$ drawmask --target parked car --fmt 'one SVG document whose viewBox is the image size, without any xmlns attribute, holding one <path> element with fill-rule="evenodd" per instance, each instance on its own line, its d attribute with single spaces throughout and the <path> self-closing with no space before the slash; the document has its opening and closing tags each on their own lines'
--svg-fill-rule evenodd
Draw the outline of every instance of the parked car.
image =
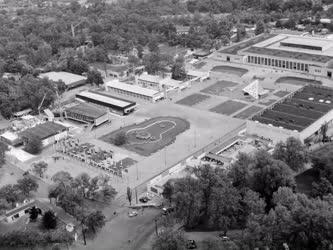
<svg viewBox="0 0 333 250">
<path fill-rule="evenodd" d="M 162 214 L 165 215 L 169 214 L 175 211 L 175 208 L 173 207 L 163 207 L 162 210 Z"/>
<path fill-rule="evenodd" d="M 220 233 L 219 236 L 222 240 L 223 241 L 228 241 L 231 239 L 223 233 Z"/>
<path fill-rule="evenodd" d="M 197 247 L 196 242 L 193 240 L 188 240 L 186 243 L 186 248 L 189 249 L 196 249 Z"/>
<path fill-rule="evenodd" d="M 143 203 L 147 203 L 149 200 L 149 198 L 147 197 L 142 197 L 138 200 Z"/>
<path fill-rule="evenodd" d="M 138 215 L 138 212 L 136 211 L 132 211 L 128 212 L 128 214 L 129 217 L 134 217 Z"/>
</svg>

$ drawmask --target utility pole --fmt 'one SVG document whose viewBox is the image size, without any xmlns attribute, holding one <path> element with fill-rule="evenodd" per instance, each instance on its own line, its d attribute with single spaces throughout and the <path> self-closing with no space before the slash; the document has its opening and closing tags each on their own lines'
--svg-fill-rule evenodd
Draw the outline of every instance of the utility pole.
<svg viewBox="0 0 333 250">
<path fill-rule="evenodd" d="M 165 155 L 164 154 L 165 158 L 164 156 L 165 160 L 165 169 L 167 167 L 167 163 L 166 152 L 166 146 L 164 151 Z"/>
<path fill-rule="evenodd" d="M 196 148 L 196 128 L 194 131 L 194 148 Z"/>
<path fill-rule="evenodd" d="M 157 219 L 156 218 L 154 219 L 155 223 L 155 228 L 156 236 L 158 236 L 158 230 L 157 223 Z"/>
<path fill-rule="evenodd" d="M 135 186 L 135 190 L 136 200 L 136 204 L 138 204 L 138 197 L 137 192 L 137 188 Z"/>
</svg>

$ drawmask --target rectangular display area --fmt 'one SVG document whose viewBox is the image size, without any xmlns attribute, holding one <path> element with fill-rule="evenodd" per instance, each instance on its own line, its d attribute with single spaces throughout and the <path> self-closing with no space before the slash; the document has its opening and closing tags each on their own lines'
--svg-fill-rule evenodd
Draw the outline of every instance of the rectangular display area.
<svg viewBox="0 0 333 250">
<path fill-rule="evenodd" d="M 271 108 L 267 109 L 260 114 L 251 119 L 258 122 L 276 127 L 299 131 L 300 132 L 312 124 L 333 109 L 333 89 L 321 87 L 309 86 L 305 86 L 304 88 L 297 92 L 290 98 L 285 98 L 282 102 L 278 103 Z"/>
</svg>

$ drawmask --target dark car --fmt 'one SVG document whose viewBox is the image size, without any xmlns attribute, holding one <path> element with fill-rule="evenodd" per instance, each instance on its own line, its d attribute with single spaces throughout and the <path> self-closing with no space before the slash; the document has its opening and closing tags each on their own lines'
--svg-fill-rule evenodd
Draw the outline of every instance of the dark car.
<svg viewBox="0 0 333 250">
<path fill-rule="evenodd" d="M 138 200 L 143 203 L 147 203 L 149 201 L 148 197 L 142 197 Z"/>
<path fill-rule="evenodd" d="M 231 239 L 227 236 L 225 235 L 227 234 L 221 233 L 220 233 L 219 236 L 222 240 L 223 241 L 228 241 Z"/>
<path fill-rule="evenodd" d="M 162 208 L 162 214 L 165 215 L 169 214 L 175 211 L 175 208 L 173 207 L 166 207 Z"/>
<path fill-rule="evenodd" d="M 193 240 L 188 240 L 186 244 L 186 248 L 189 249 L 196 249 L 197 247 L 196 242 Z"/>
</svg>

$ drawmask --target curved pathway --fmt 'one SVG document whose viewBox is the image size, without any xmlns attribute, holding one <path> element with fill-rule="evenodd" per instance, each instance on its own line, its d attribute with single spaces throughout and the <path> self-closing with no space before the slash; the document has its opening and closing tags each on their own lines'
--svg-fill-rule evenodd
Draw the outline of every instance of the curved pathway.
<svg viewBox="0 0 333 250">
<path fill-rule="evenodd" d="M 152 141 L 138 142 L 133 142 L 128 144 L 131 145 L 140 145 L 144 144 L 155 143 L 161 141 L 163 137 L 163 133 L 164 134 L 176 127 L 177 123 L 173 121 L 169 120 L 160 120 L 146 126 L 147 127 L 139 128 L 134 128 L 130 130 L 127 131 L 126 134 L 127 135 L 132 132 L 137 131 L 141 131 L 146 129 L 154 125 L 159 124 L 163 122 L 169 122 L 173 124 L 173 126 L 171 127 L 159 134 L 159 138 L 156 140 Z"/>
</svg>

